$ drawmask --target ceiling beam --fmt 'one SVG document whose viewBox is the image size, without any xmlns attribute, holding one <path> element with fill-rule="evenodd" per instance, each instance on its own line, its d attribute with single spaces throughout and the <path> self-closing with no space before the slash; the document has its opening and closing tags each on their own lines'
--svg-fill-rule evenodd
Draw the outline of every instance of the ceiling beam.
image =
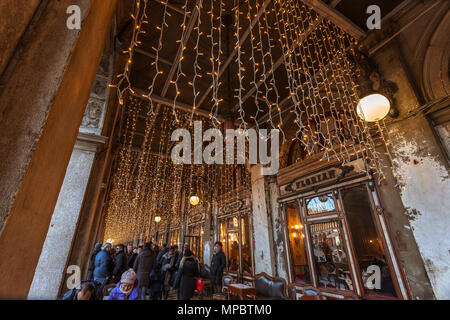
<svg viewBox="0 0 450 320">
<path fill-rule="evenodd" d="M 358 40 L 362 40 L 366 36 L 366 32 L 365 32 L 348 18 L 341 13 L 333 7 L 326 5 L 323 1 L 319 0 L 302 0 L 303 2 L 315 11 L 321 16 L 329 20 L 338 26 Z M 337 5 L 336 1 L 332 3 Z"/>
<path fill-rule="evenodd" d="M 169 88 L 169 86 L 173 78 L 178 67 L 178 65 L 183 56 L 184 49 L 189 39 L 195 25 L 197 21 L 198 15 L 198 10 L 194 10 L 194 12 L 189 21 L 185 31 L 185 35 L 182 42 L 181 42 L 174 60 L 165 82 L 165 84 L 161 93 L 161 97 L 165 97 Z M 199 4 L 199 0 L 197 0 L 194 7 L 196 9 Z"/>
<path fill-rule="evenodd" d="M 275 72 L 284 62 L 284 55 L 280 56 L 278 60 L 274 63 L 273 68 L 266 72 L 265 77 L 259 80 L 256 86 L 252 86 L 252 88 L 246 93 L 242 99 L 242 104 L 253 95 L 254 95 L 256 90 L 264 83 L 263 79 L 267 79 L 268 78 L 272 75 L 272 71 Z M 307 31 L 303 34 L 302 35 L 300 39 L 300 42 L 297 41 L 293 43 L 290 49 L 290 51 L 296 50 L 299 46 L 301 42 L 302 42 L 314 31 L 321 21 L 320 19 L 315 21 L 312 25 L 308 27 Z M 234 108 L 233 111 L 237 111 L 239 107 L 240 103 L 237 103 Z"/>
<path fill-rule="evenodd" d="M 153 94 L 151 97 L 152 100 L 159 105 L 163 105 L 173 107 L 174 103 L 174 101 L 170 99 Z M 185 104 L 181 102 L 177 101 L 175 104 L 175 108 L 186 112 L 192 112 L 192 106 Z M 132 87 L 134 88 L 131 89 L 135 92 L 133 94 L 135 97 L 147 100 L 148 98 L 144 91 L 140 89 Z M 193 111 L 197 115 L 202 116 L 208 118 L 210 118 L 210 114 L 208 111 L 201 109 L 197 109 Z M 219 121 L 223 121 L 224 119 L 220 117 Z"/>
<path fill-rule="evenodd" d="M 168 3 L 167 6 L 170 9 L 184 16 L 184 10 Z M 153 0 L 153 1 L 158 3 L 164 6 L 165 5 L 164 1 L 157 0 Z M 190 14 L 186 15 L 189 17 L 190 17 Z"/>
<path fill-rule="evenodd" d="M 286 112 L 291 110 L 295 105 L 295 101 L 293 101 L 293 100 L 295 96 L 290 94 L 279 103 L 279 108 L 282 108 L 292 100 L 293 104 L 289 107 L 281 111 L 282 116 L 285 112 Z M 322 74 L 326 74 L 329 70 L 328 70 L 331 65 L 331 62 L 328 62 L 326 65 L 319 69 L 316 73 L 316 75 L 313 80 L 317 82 L 317 79 L 321 77 Z M 268 121 L 269 115 L 267 112 L 258 122 L 258 124 L 262 124 Z M 307 90 L 307 84 L 305 84 L 301 87 L 296 88 L 298 93 L 300 90 L 305 91 Z M 278 110 L 278 108 L 274 109 L 276 110 L 272 110 L 272 116 L 277 116 Z M 323 85 L 319 86 L 319 90 L 323 90 Z M 346 50 L 347 51 L 352 47 L 347 47 Z M 333 60 L 334 61 L 337 57 L 334 57 Z"/>
<path fill-rule="evenodd" d="M 156 54 L 148 52 L 144 50 L 139 48 L 135 48 L 135 52 L 137 52 L 138 53 L 154 59 L 156 59 L 157 58 Z M 168 60 L 158 56 L 158 61 L 170 66 L 172 66 L 172 62 Z"/>
<path fill-rule="evenodd" d="M 261 16 L 265 11 L 265 10 L 272 0 L 266 0 L 261 7 L 256 15 L 251 22 L 250 26 L 247 29 L 242 35 L 240 39 L 240 44 L 242 45 L 246 40 L 250 34 L 251 31 L 260 18 Z M 233 60 L 237 53 L 238 48 L 234 48 L 233 52 L 230 55 L 222 66 L 218 73 L 218 78 L 219 80 L 222 75 L 225 71 L 226 71 L 230 64 Z M 214 86 L 210 86 L 202 96 L 200 100 L 199 99 L 198 107 L 200 107 L 204 102 Z"/>
</svg>

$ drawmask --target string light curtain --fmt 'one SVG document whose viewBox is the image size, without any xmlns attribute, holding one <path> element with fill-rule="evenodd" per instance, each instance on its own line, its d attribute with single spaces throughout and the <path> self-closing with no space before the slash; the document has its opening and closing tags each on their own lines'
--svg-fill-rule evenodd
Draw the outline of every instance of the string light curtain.
<svg viewBox="0 0 450 320">
<path fill-rule="evenodd" d="M 363 159 L 366 166 L 360 170 L 375 172 L 380 180 L 383 176 L 383 164 L 375 146 L 374 138 L 379 136 L 378 130 L 359 118 L 355 109 L 359 101 L 357 82 L 358 66 L 353 63 L 356 41 L 347 33 L 298 0 L 234 0 L 230 11 L 230 2 L 213 0 L 183 1 L 181 25 L 169 25 L 169 0 L 159 1 L 162 6 L 162 16 L 157 17 L 159 24 L 150 28 L 148 10 L 149 0 L 136 0 L 135 9 L 131 16 L 134 22 L 132 38 L 127 51 L 128 57 L 124 70 L 110 86 L 117 89 L 118 101 L 126 109 L 128 114 L 123 142 L 109 193 L 105 239 L 112 238 L 118 241 L 130 241 L 155 231 L 154 217 L 167 215 L 171 219 L 183 219 L 182 202 L 187 200 L 201 176 L 202 186 L 208 189 L 207 200 L 213 202 L 218 190 L 231 196 L 237 188 L 235 171 L 241 170 L 239 165 L 201 165 L 175 166 L 169 158 L 171 149 L 170 135 L 173 130 L 183 127 L 193 131 L 193 120 L 202 120 L 204 129 L 221 126 L 220 114 L 235 112 L 240 129 L 265 127 L 269 129 L 279 129 L 285 139 L 284 129 L 289 115 L 293 114 L 294 122 L 298 129 L 293 140 L 298 140 L 308 156 L 320 155 L 321 161 L 336 161 L 345 164 L 357 159 Z M 155 57 L 148 67 L 149 74 L 153 74 L 150 85 L 144 93 L 136 93 L 130 81 L 130 74 L 136 48 L 143 45 L 140 39 L 144 33 L 151 33 L 158 42 L 152 49 Z M 179 45 L 180 58 L 175 62 L 173 74 L 166 75 L 160 65 L 160 54 L 166 45 Z M 235 106 L 226 106 L 221 88 L 226 67 L 237 71 L 233 76 Z M 224 24 L 226 14 L 233 17 L 234 50 L 228 56 L 223 52 L 224 40 L 228 31 Z M 137 151 L 132 147 L 139 113 L 146 117 L 142 148 Z M 182 112 L 176 108 L 185 93 L 179 87 L 187 83 L 192 89 L 191 112 Z M 153 100 L 156 93 L 165 96 L 169 87 L 174 89 L 173 106 L 162 107 Z M 248 169 L 243 165 L 243 186 L 250 188 Z M 201 118 L 195 114 L 202 107 L 209 111 L 209 119 Z M 167 84 L 161 93 L 157 92 L 157 82 L 166 77 Z M 210 84 L 204 93 L 199 85 L 204 80 Z M 186 62 L 185 54 L 194 55 L 194 61 Z M 189 47 L 188 42 L 191 30 L 194 38 Z M 287 89 L 289 97 L 279 97 Z M 251 97 L 253 108 L 246 108 Z M 207 55 L 208 65 L 201 63 Z M 154 154 L 155 143 L 158 151 Z"/>
</svg>

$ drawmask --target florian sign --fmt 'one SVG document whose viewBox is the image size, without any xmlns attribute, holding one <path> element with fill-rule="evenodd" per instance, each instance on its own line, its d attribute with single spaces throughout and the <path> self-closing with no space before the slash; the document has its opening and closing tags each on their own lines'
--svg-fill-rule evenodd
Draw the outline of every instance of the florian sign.
<svg viewBox="0 0 450 320">
<path fill-rule="evenodd" d="M 281 186 L 281 192 L 283 196 L 290 193 L 299 193 L 314 190 L 316 191 L 318 188 L 324 185 L 329 185 L 336 184 L 342 179 L 356 173 L 359 173 L 364 166 L 363 162 L 358 160 L 358 161 L 353 162 L 346 165 L 345 166 L 339 165 L 321 170 L 321 171 L 310 174 L 296 178 L 289 183 L 285 185 Z"/>
</svg>

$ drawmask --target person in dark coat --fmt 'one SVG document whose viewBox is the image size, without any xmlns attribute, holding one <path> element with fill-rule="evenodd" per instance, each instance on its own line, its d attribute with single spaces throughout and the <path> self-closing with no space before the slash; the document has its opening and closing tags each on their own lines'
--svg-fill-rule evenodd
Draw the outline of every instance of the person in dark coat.
<svg viewBox="0 0 450 320">
<path fill-rule="evenodd" d="M 114 261 L 114 267 L 112 275 L 113 276 L 113 280 L 116 284 L 117 283 L 119 282 L 123 273 L 129 269 L 128 266 L 127 256 L 124 250 L 124 245 L 121 244 L 116 247 L 116 255 Z"/>
<path fill-rule="evenodd" d="M 102 248 L 102 250 L 96 255 L 95 259 L 94 280 L 100 282 L 104 286 L 108 281 L 111 278 L 113 265 L 113 261 L 108 253 L 111 249 L 111 243 L 106 243 Z"/>
<path fill-rule="evenodd" d="M 127 248 L 127 256 L 128 266 L 129 268 L 133 268 L 135 259 L 136 259 L 137 255 L 137 249 L 132 246 L 133 245 L 128 245 Z"/>
<path fill-rule="evenodd" d="M 102 244 L 100 243 L 96 243 L 94 247 L 93 251 L 91 254 L 90 263 L 89 261 L 88 271 L 87 280 L 93 280 L 94 278 L 95 262 L 95 258 L 97 254 L 97 253 L 101 251 Z"/>
<path fill-rule="evenodd" d="M 166 254 L 165 253 L 161 259 L 162 263 L 161 262 L 162 267 L 163 277 L 163 300 L 167 300 L 170 289 L 173 285 L 174 276 L 175 270 L 176 257 L 175 252 L 175 248 L 171 246 L 169 250 Z"/>
<path fill-rule="evenodd" d="M 139 281 L 141 293 L 141 300 L 145 300 L 146 292 L 149 287 L 150 283 L 150 275 L 153 270 L 155 266 L 155 258 L 153 250 L 151 250 L 151 243 L 146 243 L 143 250 L 137 257 L 134 264 L 133 268 L 137 274 L 137 278 Z"/>
<path fill-rule="evenodd" d="M 162 263 L 162 257 L 167 253 L 168 249 L 168 244 L 166 243 L 164 243 L 162 249 L 158 251 L 157 257 L 156 259 L 157 263 Z M 157 246 L 156 247 L 157 249 Z"/>
<path fill-rule="evenodd" d="M 157 262 L 150 275 L 150 300 L 161 300 L 162 296 L 163 286 L 163 273 L 161 267 Z"/>
<path fill-rule="evenodd" d="M 222 282 L 223 272 L 226 266 L 226 258 L 224 253 L 222 249 L 223 247 L 221 242 L 216 242 L 215 244 L 214 253 L 211 264 L 210 274 L 210 278 L 211 282 L 214 286 L 215 293 L 221 292 L 222 288 Z"/>
<path fill-rule="evenodd" d="M 175 266 L 176 271 L 174 277 L 176 278 L 174 278 L 175 280 L 178 276 L 179 268 L 182 260 L 184 256 L 184 254 L 189 248 L 189 244 L 187 243 L 185 243 L 181 251 L 182 252 L 179 252 Z M 179 290 L 177 290 L 177 299 L 180 300 L 181 300 L 180 296 L 179 295 Z"/>
<path fill-rule="evenodd" d="M 81 285 L 79 289 L 75 288 L 65 293 L 63 297 L 59 300 L 65 300 L 63 301 L 72 300 L 79 301 L 86 300 L 90 300 L 92 301 L 96 299 L 96 288 L 93 282 L 89 281 L 86 281 L 81 283 Z"/>
<path fill-rule="evenodd" d="M 196 287 L 196 280 L 200 273 L 200 268 L 198 262 L 191 251 L 188 248 L 185 252 L 180 264 L 177 277 L 175 281 L 174 288 L 178 289 L 178 300 L 190 300 L 194 295 Z"/>
</svg>

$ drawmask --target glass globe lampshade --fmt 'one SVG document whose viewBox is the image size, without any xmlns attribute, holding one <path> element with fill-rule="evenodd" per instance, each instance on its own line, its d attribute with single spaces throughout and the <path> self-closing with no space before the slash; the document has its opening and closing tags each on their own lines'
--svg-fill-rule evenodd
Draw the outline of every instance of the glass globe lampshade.
<svg viewBox="0 0 450 320">
<path fill-rule="evenodd" d="M 155 218 L 155 222 L 159 223 L 160 221 L 161 223 L 161 217 L 157 216 Z"/>
<path fill-rule="evenodd" d="M 381 120 L 387 116 L 391 107 L 389 99 L 383 95 L 379 94 L 371 94 L 361 99 L 357 106 L 357 110 L 359 117 L 365 121 L 370 122 L 375 122 Z"/>
<path fill-rule="evenodd" d="M 200 200 L 198 196 L 195 195 L 190 197 L 190 201 L 191 205 L 195 206 L 199 204 Z"/>
</svg>

